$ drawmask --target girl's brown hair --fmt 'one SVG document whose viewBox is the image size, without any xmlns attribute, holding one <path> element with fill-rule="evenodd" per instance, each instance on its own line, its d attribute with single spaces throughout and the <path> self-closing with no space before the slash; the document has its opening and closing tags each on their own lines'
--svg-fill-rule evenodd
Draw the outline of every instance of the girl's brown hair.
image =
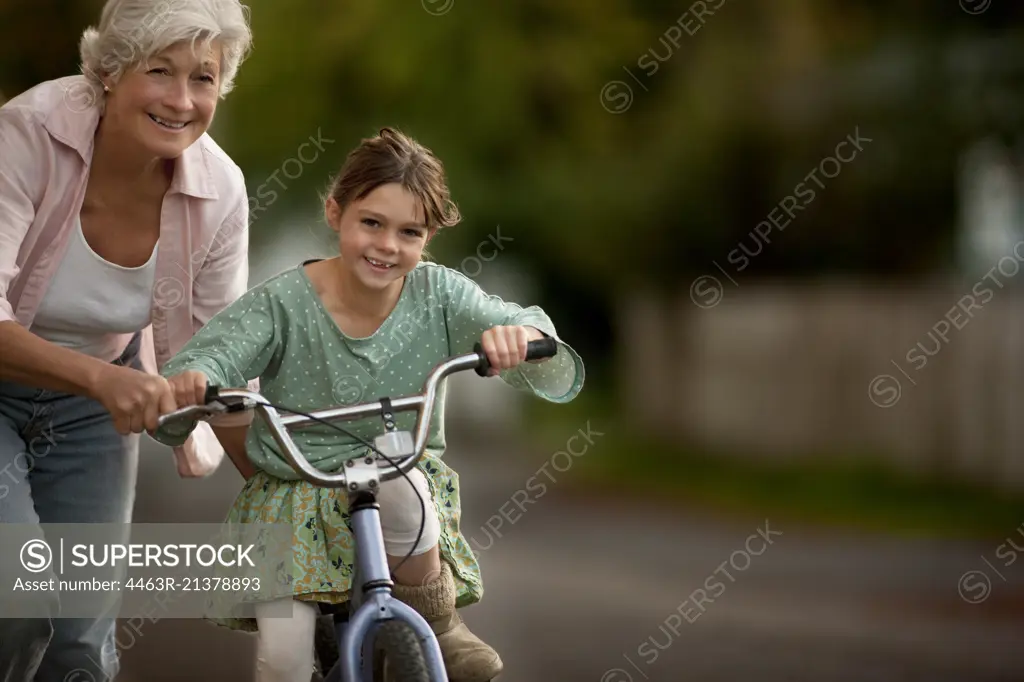
<svg viewBox="0 0 1024 682">
<path fill-rule="evenodd" d="M 457 207 L 451 199 L 442 163 L 430 150 L 396 129 L 385 127 L 375 137 L 362 140 L 359 146 L 350 153 L 339 173 L 331 183 L 329 194 L 343 211 L 350 202 L 362 199 L 379 186 L 394 183 L 400 184 L 416 197 L 423 207 L 428 229 L 450 227 L 460 222 L 461 216 Z"/>
</svg>

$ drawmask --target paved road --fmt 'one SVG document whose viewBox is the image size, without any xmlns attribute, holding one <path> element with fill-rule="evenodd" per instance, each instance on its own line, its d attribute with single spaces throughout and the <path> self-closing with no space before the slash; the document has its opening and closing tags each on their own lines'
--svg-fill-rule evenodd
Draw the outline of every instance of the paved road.
<svg viewBox="0 0 1024 682">
<path fill-rule="evenodd" d="M 915 542 L 796 528 L 762 517 L 719 519 L 700 512 L 663 509 L 569 493 L 567 484 L 554 483 L 539 497 L 524 486 L 544 458 L 516 464 L 498 458 L 470 458 L 454 447 L 450 462 L 462 473 L 466 532 L 481 552 L 486 588 L 484 602 L 464 610 L 464 619 L 503 654 L 507 666 L 501 682 L 595 682 L 781 680 L 882 682 L 910 680 L 992 682 L 1024 681 L 1024 559 L 1006 568 L 1006 552 L 996 558 L 997 543 Z M 170 680 L 251 681 L 252 638 L 195 621 L 165 621 L 146 625 L 125 653 L 123 680 L 142 682 Z M 141 471 L 137 521 L 171 520 L 220 521 L 237 487 L 237 477 L 226 467 L 209 480 L 179 482 L 163 452 L 151 453 Z M 967 571 L 986 571 L 991 590 L 984 602 L 969 604 L 958 594 L 958 581 Z M 983 576 L 975 573 L 963 583 L 967 597 L 984 595 Z M 507 517 L 496 533 L 479 529 L 502 507 Z"/>
</svg>

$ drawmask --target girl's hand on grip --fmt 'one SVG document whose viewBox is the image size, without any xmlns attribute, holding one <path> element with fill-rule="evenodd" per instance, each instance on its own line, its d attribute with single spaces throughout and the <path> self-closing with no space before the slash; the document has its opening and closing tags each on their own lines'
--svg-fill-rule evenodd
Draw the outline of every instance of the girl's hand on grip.
<svg viewBox="0 0 1024 682">
<path fill-rule="evenodd" d="M 174 394 L 178 408 L 204 404 L 208 382 L 206 375 L 197 371 L 185 371 L 173 376 L 168 379 Z"/>
<path fill-rule="evenodd" d="M 543 338 L 543 334 L 538 330 L 532 327 L 520 326 L 496 326 L 484 332 L 481 338 L 481 345 L 490 363 L 489 376 L 494 376 L 506 369 L 511 369 L 525 360 L 529 341 Z"/>
</svg>

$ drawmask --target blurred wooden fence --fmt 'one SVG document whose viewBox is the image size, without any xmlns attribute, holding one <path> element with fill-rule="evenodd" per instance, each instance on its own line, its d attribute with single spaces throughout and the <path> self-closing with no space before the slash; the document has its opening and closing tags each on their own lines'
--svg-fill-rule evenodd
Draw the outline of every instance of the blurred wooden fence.
<svg viewBox="0 0 1024 682">
<path fill-rule="evenodd" d="M 1002 289 L 992 279 L 930 285 L 876 285 L 860 283 L 732 285 L 714 291 L 706 280 L 670 301 L 639 292 L 622 297 L 619 310 L 621 361 L 622 408 L 635 425 L 671 431 L 686 442 L 720 448 L 743 457 L 773 459 L 854 455 L 879 457 L 904 470 L 953 472 L 999 488 L 1024 489 L 1024 381 L 1024 294 L 998 275 Z"/>
</svg>

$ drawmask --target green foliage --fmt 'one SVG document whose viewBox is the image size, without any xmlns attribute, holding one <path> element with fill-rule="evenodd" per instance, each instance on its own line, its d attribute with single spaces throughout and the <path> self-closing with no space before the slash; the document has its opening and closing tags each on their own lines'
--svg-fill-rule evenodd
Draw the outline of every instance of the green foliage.
<svg viewBox="0 0 1024 682">
<path fill-rule="evenodd" d="M 347 150 L 385 124 L 400 127 L 436 151 L 449 171 L 453 193 L 468 220 L 442 242 L 454 252 L 464 251 L 500 224 L 517 235 L 526 232 L 543 247 L 570 251 L 589 269 L 603 265 L 608 244 L 600 242 L 612 231 L 595 206 L 597 196 L 609 197 L 613 179 L 605 172 L 620 159 L 622 124 L 603 110 L 598 99 L 603 77 L 615 70 L 628 46 L 642 43 L 645 28 L 630 18 L 626 3 L 607 3 L 598 14 L 584 2 L 476 5 L 459 1 L 446 15 L 432 16 L 417 2 L 345 3 L 253 3 L 253 24 L 258 44 L 226 106 L 228 122 L 222 122 L 219 135 L 239 163 L 254 177 L 273 171 L 307 135 L 319 129 L 339 143 L 331 152 L 332 162 L 320 180 L 340 165 Z"/>
<path fill-rule="evenodd" d="M 573 290 L 571 303 L 550 294 L 541 302 L 553 310 L 577 304 L 594 313 L 573 332 L 609 345 L 607 328 L 591 322 L 607 314 L 616 289 L 637 282 L 676 291 L 726 257 L 843 138 L 858 128 L 873 141 L 759 257 L 743 277 L 844 271 L 890 275 L 936 271 L 949 262 L 957 224 L 956 175 L 959 156 L 970 143 L 994 133 L 1013 143 L 1024 128 L 1021 81 L 1024 46 L 1017 3 L 994 3 L 983 15 L 969 15 L 952 2 L 936 8 L 916 0 L 862 3 L 804 0 L 751 3 L 723 0 L 713 14 L 697 17 L 698 5 L 657 0 L 524 0 L 514 3 L 455 0 L 378 0 L 367 2 L 312 0 L 250 0 L 255 50 L 240 72 L 236 89 L 220 107 L 213 134 L 245 171 L 252 194 L 317 131 L 335 142 L 295 180 L 253 228 L 257 246 L 295 214 L 317 216 L 320 193 L 354 144 L 383 125 L 398 126 L 435 150 L 445 163 L 465 223 L 438 238 L 432 250 L 441 261 L 458 262 L 500 225 L 547 292 Z M 98 15 L 102 1 L 41 0 L 0 6 L 0 88 L 9 96 L 37 82 L 75 71 L 77 36 Z M 632 89 L 630 107 L 611 114 L 601 92 L 615 80 Z"/>
</svg>

